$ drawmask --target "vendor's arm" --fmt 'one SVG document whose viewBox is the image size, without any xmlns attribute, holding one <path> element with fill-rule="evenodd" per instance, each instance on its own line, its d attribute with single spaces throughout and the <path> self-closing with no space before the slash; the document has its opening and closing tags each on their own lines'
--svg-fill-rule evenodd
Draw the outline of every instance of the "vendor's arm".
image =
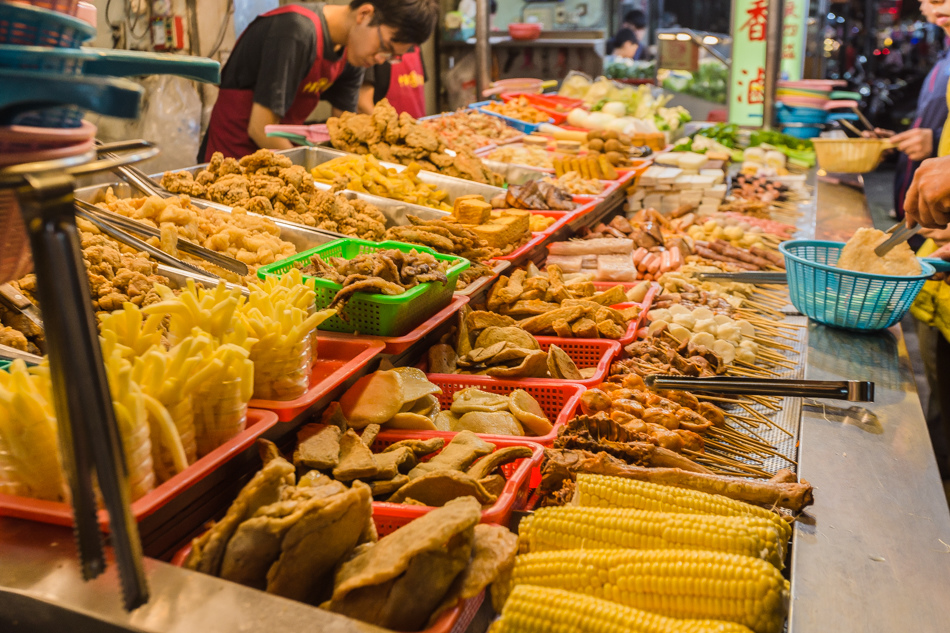
<svg viewBox="0 0 950 633">
<path fill-rule="evenodd" d="M 255 102 L 252 107 L 248 124 L 248 135 L 259 147 L 276 150 L 290 149 L 295 146 L 287 139 L 280 137 L 267 137 L 265 130 L 267 125 L 276 124 L 280 123 L 280 118 L 270 109 Z"/>
<path fill-rule="evenodd" d="M 375 106 L 376 101 L 375 97 L 378 77 L 376 70 L 379 65 L 366 69 L 364 72 L 363 82 L 359 90 L 358 105 L 357 112 L 361 114 L 371 114 Z"/>
<path fill-rule="evenodd" d="M 904 205 L 907 224 L 910 228 L 918 223 L 927 228 L 944 228 L 950 223 L 950 180 L 947 176 L 950 172 L 950 156 L 925 160 L 917 170 L 906 196 Z"/>
</svg>

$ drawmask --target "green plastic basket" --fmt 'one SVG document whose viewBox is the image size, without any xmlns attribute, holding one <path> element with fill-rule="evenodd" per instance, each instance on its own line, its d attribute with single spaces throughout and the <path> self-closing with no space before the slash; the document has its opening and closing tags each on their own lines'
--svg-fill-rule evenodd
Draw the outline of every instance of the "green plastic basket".
<svg viewBox="0 0 950 633">
<path fill-rule="evenodd" d="M 7 370 L 12 363 L 12 361 L 7 359 L 0 358 L 0 370 Z"/>
<path fill-rule="evenodd" d="M 391 249 L 407 252 L 412 250 L 433 255 L 436 259 L 450 263 L 446 275 L 448 279 L 445 284 L 434 282 L 421 284 L 399 295 L 356 293 L 349 298 L 343 311 L 348 320 L 335 315 L 318 326 L 320 330 L 378 336 L 397 337 L 405 335 L 450 303 L 460 275 L 471 263 L 463 258 L 440 254 L 430 248 L 393 241 L 374 242 L 348 238 L 333 241 L 298 254 L 292 257 L 258 269 L 258 276 L 264 280 L 268 275 L 277 276 L 287 272 L 299 262 L 308 264 L 312 255 L 319 254 L 322 258 L 337 257 L 352 259 L 362 254 Z M 304 275 L 304 279 L 313 281 L 315 285 L 317 311 L 327 307 L 342 286 L 324 279 Z"/>
</svg>

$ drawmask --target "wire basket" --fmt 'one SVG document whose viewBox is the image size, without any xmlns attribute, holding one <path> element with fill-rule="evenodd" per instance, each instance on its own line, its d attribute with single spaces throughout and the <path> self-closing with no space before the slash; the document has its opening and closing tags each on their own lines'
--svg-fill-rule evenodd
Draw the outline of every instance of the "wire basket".
<svg viewBox="0 0 950 633">
<path fill-rule="evenodd" d="M 818 166 L 827 172 L 842 173 L 864 173 L 872 171 L 880 164 L 885 150 L 893 147 L 892 143 L 885 139 L 859 139 L 855 138 L 841 139 L 835 139 L 813 138 L 812 142 L 815 150 Z"/>
<path fill-rule="evenodd" d="M 779 247 L 785 258 L 790 298 L 796 308 L 811 319 L 826 325 L 857 331 L 873 331 L 887 328 L 901 319 L 908 310 L 928 277 L 932 276 L 936 270 L 930 264 L 921 261 L 922 274 L 914 276 L 888 276 L 846 270 L 835 267 L 844 243 L 812 240 L 797 240 L 783 243 Z"/>
<path fill-rule="evenodd" d="M 398 295 L 387 295 L 367 293 L 354 293 L 343 308 L 343 318 L 337 314 L 319 325 L 320 330 L 390 337 L 399 337 L 411 331 L 450 303 L 460 274 L 471 265 L 465 258 L 444 255 L 426 247 L 391 241 L 377 243 L 348 238 L 333 241 L 298 254 L 292 257 L 258 269 L 258 276 L 263 280 L 269 275 L 281 275 L 298 264 L 307 265 L 314 254 L 323 258 L 338 257 L 353 259 L 362 254 L 392 249 L 430 254 L 438 260 L 449 263 L 446 283 L 431 282 L 420 284 Z M 304 279 L 313 283 L 316 294 L 316 306 L 318 310 L 328 307 L 342 286 L 325 279 L 304 275 Z"/>
<path fill-rule="evenodd" d="M 57 11 L 18 4 L 0 2 L 0 44 L 13 44 L 25 46 L 40 46 L 77 48 L 95 35 L 95 28 L 78 19 Z"/>
</svg>

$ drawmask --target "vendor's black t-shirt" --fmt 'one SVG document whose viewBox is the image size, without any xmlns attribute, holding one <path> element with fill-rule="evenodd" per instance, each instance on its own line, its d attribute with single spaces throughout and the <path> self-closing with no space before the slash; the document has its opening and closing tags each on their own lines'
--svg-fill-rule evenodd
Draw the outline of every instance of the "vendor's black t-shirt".
<svg viewBox="0 0 950 633">
<path fill-rule="evenodd" d="M 316 34 L 312 21 L 305 16 L 295 13 L 286 13 L 255 20 L 244 31 L 222 71 L 221 89 L 254 90 L 254 102 L 266 107 L 282 118 L 289 110 L 299 87 L 316 60 Z M 347 65 L 335 82 L 321 94 L 321 98 L 340 110 L 356 111 L 359 90 L 363 77 L 363 69 Z M 319 15 L 323 28 L 324 37 L 323 58 L 329 61 L 339 60 L 341 51 L 335 53 L 322 8 L 323 4 L 300 3 Z"/>
</svg>

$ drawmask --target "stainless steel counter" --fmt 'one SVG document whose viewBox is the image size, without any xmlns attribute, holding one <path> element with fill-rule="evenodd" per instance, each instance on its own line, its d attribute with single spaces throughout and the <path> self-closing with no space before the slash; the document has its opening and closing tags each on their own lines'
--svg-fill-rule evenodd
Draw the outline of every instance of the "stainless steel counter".
<svg viewBox="0 0 950 633">
<path fill-rule="evenodd" d="M 874 380 L 877 400 L 866 408 L 878 418 L 865 423 L 846 422 L 824 407 L 804 407 L 800 429 L 799 476 L 815 486 L 815 504 L 795 527 L 791 568 L 792 598 L 789 633 L 849 632 L 866 633 L 907 631 L 936 632 L 950 630 L 950 517 L 900 326 L 875 334 L 857 334 L 811 324 L 808 331 L 806 378 L 822 380 Z M 847 183 L 819 181 L 816 188 L 817 212 L 802 228 L 818 239 L 840 240 L 848 237 L 857 227 L 870 225 L 860 181 Z"/>
<path fill-rule="evenodd" d="M 815 504 L 796 525 L 791 559 L 792 597 L 789 633 L 841 633 L 942 632 L 950 629 L 950 519 L 900 327 L 867 336 L 811 324 L 807 330 L 806 378 L 827 380 L 858 379 L 876 381 L 877 401 L 866 408 L 874 417 L 845 421 L 827 406 L 802 407 L 798 473 L 815 487 Z M 71 530 L 0 517 L 0 632 L 67 630 L 71 633 L 127 631 L 229 633 L 236 631 L 279 633 L 310 630 L 353 632 L 379 630 L 303 605 L 148 559 L 146 568 L 154 599 L 131 615 L 121 611 L 114 565 L 102 579 L 83 584 L 74 557 Z M 803 235 L 834 240 L 869 222 L 859 181 L 852 186 L 818 181 L 815 200 L 802 220 Z M 254 465 L 252 456 L 223 472 L 215 494 L 230 500 Z M 196 527 L 228 502 L 203 498 L 185 502 Z M 184 521 L 185 507 L 160 528 L 163 551 L 173 551 L 182 538 L 171 523 Z M 270 438 L 279 443 L 293 434 L 292 425 L 279 425 Z"/>
</svg>

